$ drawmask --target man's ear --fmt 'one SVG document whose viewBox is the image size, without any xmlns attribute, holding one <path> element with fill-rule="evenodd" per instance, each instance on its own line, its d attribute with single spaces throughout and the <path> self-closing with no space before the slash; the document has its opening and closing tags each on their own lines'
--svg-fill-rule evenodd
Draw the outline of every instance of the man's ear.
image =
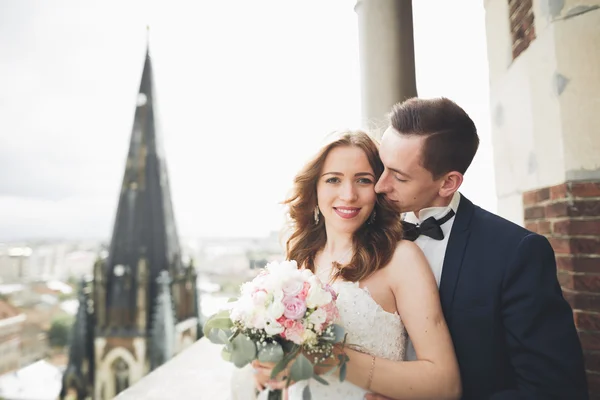
<svg viewBox="0 0 600 400">
<path fill-rule="evenodd" d="M 453 196 L 455 192 L 459 189 L 463 181 L 463 174 L 456 171 L 451 171 L 445 175 L 441 181 L 441 185 L 438 193 L 440 197 L 444 198 Z"/>
</svg>

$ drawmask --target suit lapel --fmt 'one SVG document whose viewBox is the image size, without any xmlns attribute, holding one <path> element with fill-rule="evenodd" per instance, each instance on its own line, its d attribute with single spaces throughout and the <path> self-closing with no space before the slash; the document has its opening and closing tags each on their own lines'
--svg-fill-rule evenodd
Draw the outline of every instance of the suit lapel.
<svg viewBox="0 0 600 400">
<path fill-rule="evenodd" d="M 449 324 L 451 306 L 454 298 L 454 294 L 464 255 L 470 232 L 469 229 L 471 219 L 475 209 L 474 204 L 461 194 L 460 201 L 450 235 L 444 259 L 440 287 L 440 298 L 443 311 L 446 319 Z"/>
</svg>

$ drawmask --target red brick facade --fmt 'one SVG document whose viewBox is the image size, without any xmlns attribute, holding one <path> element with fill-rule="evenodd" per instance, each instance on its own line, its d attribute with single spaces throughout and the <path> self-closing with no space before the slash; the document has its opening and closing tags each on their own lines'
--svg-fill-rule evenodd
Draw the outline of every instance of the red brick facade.
<svg viewBox="0 0 600 400">
<path fill-rule="evenodd" d="M 549 240 L 556 254 L 559 281 L 565 297 L 573 308 L 575 321 L 583 347 L 590 390 L 593 398 L 600 398 L 600 181 L 571 182 L 527 192 L 523 195 L 525 226 L 529 230 L 545 235 Z"/>
<path fill-rule="evenodd" d="M 524 50 L 528 48 L 530 44 L 536 37 L 534 23 L 534 14 L 532 8 L 532 0 L 508 0 L 509 6 L 509 12 L 510 26 L 512 41 L 512 51 L 513 59 L 516 59 Z"/>
</svg>

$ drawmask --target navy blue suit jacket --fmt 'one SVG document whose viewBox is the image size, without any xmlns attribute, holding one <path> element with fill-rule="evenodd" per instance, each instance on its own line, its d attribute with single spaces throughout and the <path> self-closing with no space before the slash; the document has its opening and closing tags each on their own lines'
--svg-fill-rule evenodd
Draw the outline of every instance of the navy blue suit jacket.
<svg viewBox="0 0 600 400">
<path fill-rule="evenodd" d="M 462 378 L 464 399 L 588 399 L 587 388 L 581 345 L 574 324 L 572 309 L 563 297 L 558 281 L 554 253 L 547 239 L 480 208 L 462 196 L 452 228 L 445 256 L 440 286 L 440 298 L 455 348 Z"/>
</svg>

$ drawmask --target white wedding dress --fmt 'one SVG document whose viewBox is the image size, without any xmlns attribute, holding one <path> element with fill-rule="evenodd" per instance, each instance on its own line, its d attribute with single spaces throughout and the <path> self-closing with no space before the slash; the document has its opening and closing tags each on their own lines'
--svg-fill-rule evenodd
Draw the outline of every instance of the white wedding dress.
<svg viewBox="0 0 600 400">
<path fill-rule="evenodd" d="M 398 361 L 404 360 L 407 336 L 406 331 L 399 315 L 384 311 L 381 306 L 374 301 L 367 288 L 360 288 L 358 282 L 337 282 L 332 285 L 338 294 L 337 303 L 341 319 L 340 324 L 345 328 L 347 335 L 347 344 L 360 346 L 362 351 L 377 357 Z M 302 394 L 305 386 L 309 384 L 313 400 L 332 399 L 362 400 L 367 391 L 347 381 L 340 382 L 337 373 L 323 377 L 330 385 L 325 385 L 313 379 L 309 381 L 301 381 L 289 387 L 289 400 L 303 400 Z"/>
</svg>

